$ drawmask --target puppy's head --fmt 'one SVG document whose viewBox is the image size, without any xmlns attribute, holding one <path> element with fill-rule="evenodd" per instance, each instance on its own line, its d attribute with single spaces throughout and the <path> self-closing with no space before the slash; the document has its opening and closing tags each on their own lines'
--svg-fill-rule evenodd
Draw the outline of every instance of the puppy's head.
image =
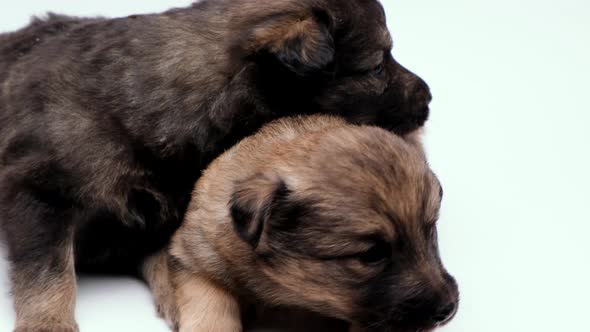
<svg viewBox="0 0 590 332">
<path fill-rule="evenodd" d="M 395 61 L 391 53 L 393 42 L 387 27 L 383 7 L 375 0 L 274 0 L 267 4 L 263 1 L 250 2 L 249 8 L 259 15 L 253 15 L 252 29 L 247 31 L 248 36 L 239 39 L 248 41 L 245 47 L 250 57 L 259 63 L 260 71 L 256 81 L 270 103 L 276 103 L 275 109 L 287 110 L 291 109 L 340 115 L 355 123 L 372 124 L 403 134 L 421 127 L 428 118 L 431 95 L 425 82 Z"/>
<path fill-rule="evenodd" d="M 438 253 L 436 225 L 442 194 L 440 183 L 428 167 L 421 150 L 389 132 L 372 127 L 346 127 L 319 133 L 291 146 L 280 162 L 272 163 L 253 177 L 236 183 L 229 206 L 235 230 L 242 242 L 233 246 L 235 250 L 250 252 L 251 263 L 242 263 L 237 274 L 244 277 L 243 284 L 260 297 L 274 304 L 298 306 L 353 323 L 363 331 L 427 331 L 450 320 L 456 311 L 458 303 L 458 292 L 456 283 L 443 267 Z"/>
</svg>

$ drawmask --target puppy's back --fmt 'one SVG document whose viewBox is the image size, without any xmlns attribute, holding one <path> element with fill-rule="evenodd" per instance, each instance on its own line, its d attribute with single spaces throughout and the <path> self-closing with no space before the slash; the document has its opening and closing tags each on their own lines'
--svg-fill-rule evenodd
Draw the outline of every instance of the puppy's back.
<svg viewBox="0 0 590 332">
<path fill-rule="evenodd" d="M 29 25 L 15 32 L 0 34 L 0 82 L 4 80 L 4 75 L 10 66 L 20 58 L 29 54 L 38 45 L 46 40 L 66 33 L 76 26 L 84 22 L 93 21 L 90 19 L 83 19 L 50 13 L 45 17 L 34 17 Z"/>
</svg>

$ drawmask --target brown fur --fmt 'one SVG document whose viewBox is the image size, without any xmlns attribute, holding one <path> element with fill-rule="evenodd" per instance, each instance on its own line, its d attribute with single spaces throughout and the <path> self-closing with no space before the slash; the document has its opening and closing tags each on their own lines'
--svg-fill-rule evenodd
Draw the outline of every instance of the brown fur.
<svg viewBox="0 0 590 332">
<path fill-rule="evenodd" d="M 284 119 L 267 126 L 254 136 L 247 138 L 214 161 L 198 181 L 184 222 L 173 238 L 169 253 L 171 259 L 177 262 L 176 270 L 161 269 L 162 273 L 171 273 L 176 282 L 170 284 L 176 291 L 175 301 L 190 298 L 191 306 L 178 307 L 181 316 L 197 314 L 183 311 L 204 305 L 191 302 L 200 301 L 227 303 L 232 295 L 239 304 L 248 299 L 276 306 L 289 306 L 304 309 L 357 324 L 364 331 L 404 331 L 428 330 L 447 321 L 454 312 L 454 307 L 436 318 L 444 306 L 457 304 L 457 290 L 455 282 L 442 267 L 436 246 L 435 225 L 440 204 L 440 184 L 428 167 L 416 135 L 410 135 L 406 141 L 378 128 L 350 125 L 337 118 L 319 117 Z M 240 324 L 238 314 L 227 316 L 234 317 L 233 327 Z M 179 319 L 180 328 L 191 323 Z"/>
<path fill-rule="evenodd" d="M 17 325 L 15 332 L 49 331 L 54 332 L 77 332 L 78 328 L 73 315 L 75 302 L 76 282 L 74 275 L 74 269 L 73 254 L 70 248 L 59 248 L 63 255 L 58 263 L 60 274 L 48 269 L 39 269 L 34 265 L 18 271 L 12 276 L 17 280 L 22 281 L 14 284 L 13 291 L 15 298 L 16 321 Z"/>
<path fill-rule="evenodd" d="M 175 331 L 178 331 L 178 324 L 176 324 L 179 320 L 175 290 L 176 289 L 173 277 L 177 274 L 168 255 L 159 253 L 145 259 L 142 266 L 142 274 L 145 280 L 151 289 L 154 300 L 157 305 L 157 312 L 165 321 L 170 323 L 175 322 L 169 326 Z"/>
<path fill-rule="evenodd" d="M 50 14 L 15 32 L 0 35 L 0 228 L 8 249 L 18 316 L 28 315 L 26 321 L 19 318 L 17 324 L 39 326 L 56 319 L 71 325 L 74 289 L 65 292 L 58 304 L 50 306 L 31 304 L 26 289 L 38 289 L 40 303 L 57 299 L 49 284 L 71 284 L 76 271 L 136 274 L 139 262 L 163 248 L 183 219 L 195 180 L 212 159 L 269 121 L 292 114 L 334 114 L 358 124 L 372 124 L 403 135 L 420 127 L 427 121 L 431 96 L 427 84 L 396 62 L 390 52 L 392 44 L 381 5 L 376 0 L 202 0 L 189 7 L 153 14 L 112 19 L 71 17 Z M 45 272 L 39 276 L 29 274 L 30 266 Z M 61 268 L 73 259 L 74 268 Z M 65 257 L 62 251 L 73 252 L 73 257 Z"/>
<path fill-rule="evenodd" d="M 200 277 L 184 270 L 180 270 L 175 276 L 177 286 L 175 292 L 179 315 L 178 319 L 180 332 L 202 331 L 221 332 L 237 332 L 241 331 L 239 304 L 233 295 L 225 289 L 206 277 Z"/>
</svg>

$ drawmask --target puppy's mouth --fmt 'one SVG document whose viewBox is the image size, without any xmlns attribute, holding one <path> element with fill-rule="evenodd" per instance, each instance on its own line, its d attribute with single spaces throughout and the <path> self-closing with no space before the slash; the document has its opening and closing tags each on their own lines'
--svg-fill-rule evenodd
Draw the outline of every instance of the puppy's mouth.
<svg viewBox="0 0 590 332">
<path fill-rule="evenodd" d="M 391 126 L 388 129 L 398 135 L 403 136 L 415 131 L 424 126 L 427 120 L 428 116 L 426 115 L 422 115 L 422 113 L 428 114 L 429 110 L 430 109 L 426 108 L 417 115 L 409 116 L 398 123 Z"/>
<path fill-rule="evenodd" d="M 427 104 L 426 106 L 421 107 L 410 120 L 412 122 L 417 126 L 423 126 L 428 119 L 430 112 L 430 108 Z"/>
<path fill-rule="evenodd" d="M 405 105 L 405 107 L 397 107 L 395 106 L 387 108 L 387 111 L 381 114 L 381 118 L 378 120 L 378 124 L 384 128 L 389 130 L 398 135 L 403 136 L 424 126 L 428 119 L 430 114 L 430 108 L 428 104 L 422 105 Z"/>
</svg>

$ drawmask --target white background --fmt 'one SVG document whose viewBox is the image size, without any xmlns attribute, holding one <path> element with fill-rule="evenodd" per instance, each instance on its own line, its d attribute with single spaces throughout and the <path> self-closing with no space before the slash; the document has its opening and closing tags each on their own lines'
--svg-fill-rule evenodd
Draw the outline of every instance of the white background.
<svg viewBox="0 0 590 332">
<path fill-rule="evenodd" d="M 384 0 L 395 41 L 394 54 L 399 61 L 423 77 L 433 89 L 432 117 L 427 126 L 427 146 L 432 166 L 442 180 L 445 190 L 440 230 L 441 251 L 446 265 L 459 281 L 462 297 L 459 315 L 443 332 L 554 331 L 590 331 L 587 315 L 590 308 L 590 177 L 587 173 L 590 169 L 590 108 L 588 104 L 590 69 L 590 3 L 586 0 L 507 0 L 485 1 L 463 0 Z M 147 289 L 134 280 L 81 278 L 77 314 L 82 332 L 167 331 L 166 326 L 156 318 Z M 85 1 L 73 0 L 2 0 L 0 7 L 0 31 L 8 31 L 25 25 L 30 15 L 50 10 L 67 14 L 120 16 L 135 13 L 156 11 L 187 4 L 189 0 L 122 1 L 118 0 Z M 14 320 L 3 266 L 0 279 L 0 331 L 10 331 Z"/>
</svg>

